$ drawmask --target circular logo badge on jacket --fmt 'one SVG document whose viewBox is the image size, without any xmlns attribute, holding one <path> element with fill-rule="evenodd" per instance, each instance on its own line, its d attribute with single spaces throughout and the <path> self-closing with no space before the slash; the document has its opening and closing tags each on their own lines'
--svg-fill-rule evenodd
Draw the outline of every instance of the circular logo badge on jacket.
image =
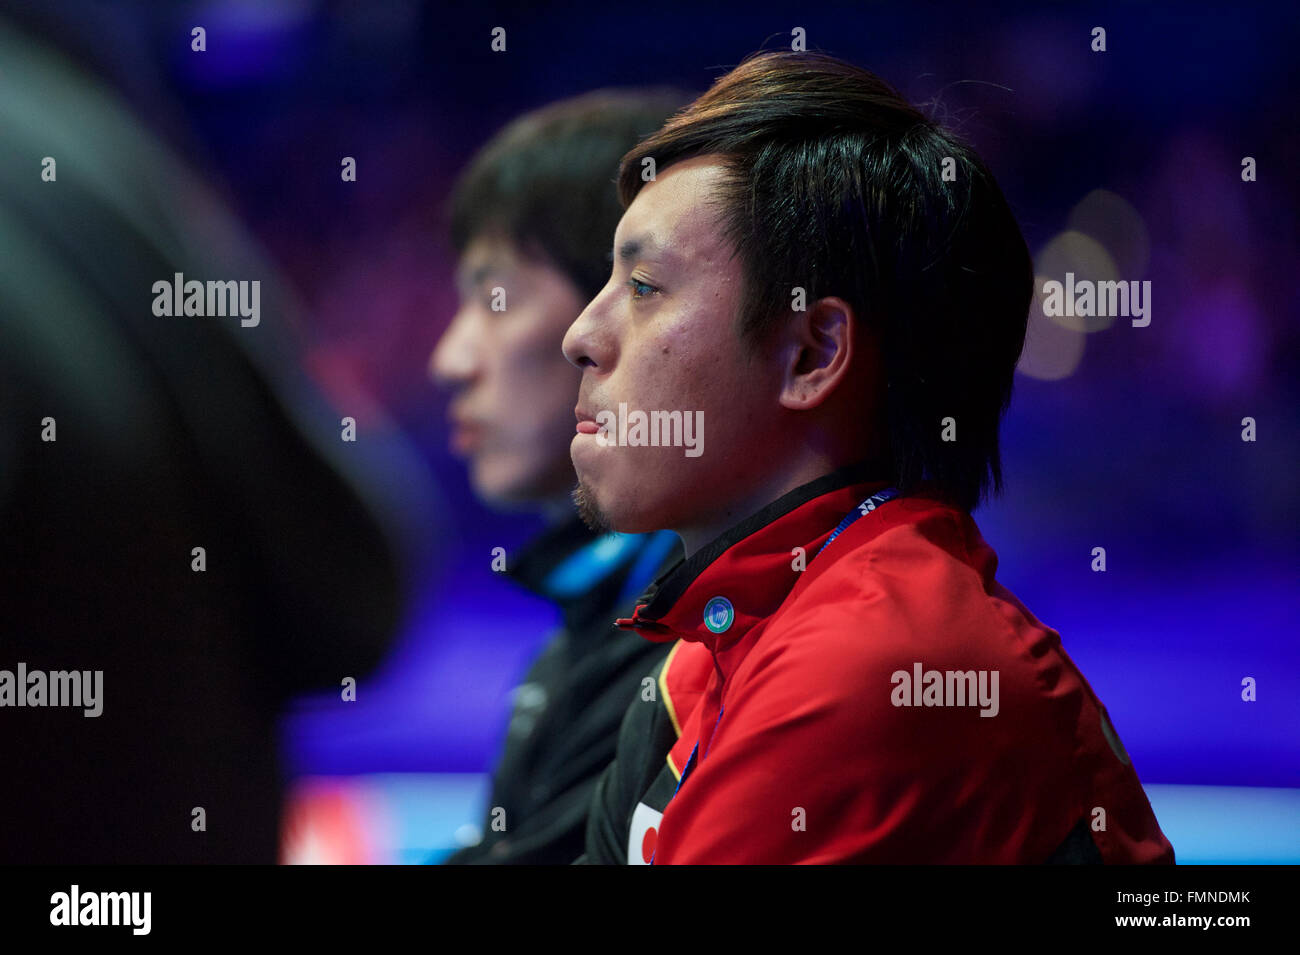
<svg viewBox="0 0 1300 955">
<path fill-rule="evenodd" d="M 704 622 L 707 628 L 714 633 L 722 633 L 729 629 L 734 619 L 734 610 L 732 604 L 726 597 L 716 596 L 708 601 L 704 610 Z"/>
</svg>

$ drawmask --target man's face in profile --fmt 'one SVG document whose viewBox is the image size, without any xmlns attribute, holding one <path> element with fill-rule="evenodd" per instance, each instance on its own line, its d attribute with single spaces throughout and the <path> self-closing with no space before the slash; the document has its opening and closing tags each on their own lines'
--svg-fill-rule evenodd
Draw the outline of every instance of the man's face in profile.
<svg viewBox="0 0 1300 955">
<path fill-rule="evenodd" d="M 523 255 L 513 242 L 496 236 L 480 236 L 468 244 L 457 266 L 457 283 L 460 307 L 439 342 L 429 364 L 435 380 L 454 391 L 448 410 L 452 452 L 468 460 L 472 485 L 479 498 L 499 506 L 535 504 L 564 495 L 573 485 L 573 468 L 564 448 L 573 428 L 573 406 L 578 376 L 558 348 L 566 328 L 583 307 L 583 295 L 563 273 L 537 258 Z"/>
<path fill-rule="evenodd" d="M 660 411 L 703 412 L 703 453 L 689 457 L 682 448 L 604 444 L 591 425 L 579 425 L 570 449 L 580 485 L 576 496 L 584 516 L 626 533 L 713 523 L 762 479 L 763 461 L 778 453 L 780 367 L 772 356 L 752 352 L 738 337 L 736 324 L 742 289 L 742 268 L 723 232 L 715 195 L 725 171 L 719 156 L 702 156 L 673 165 L 643 187 L 620 221 L 615 237 L 612 278 L 569 329 L 564 341 L 564 355 L 583 370 L 577 418 L 594 420 L 601 411 Z"/>
</svg>

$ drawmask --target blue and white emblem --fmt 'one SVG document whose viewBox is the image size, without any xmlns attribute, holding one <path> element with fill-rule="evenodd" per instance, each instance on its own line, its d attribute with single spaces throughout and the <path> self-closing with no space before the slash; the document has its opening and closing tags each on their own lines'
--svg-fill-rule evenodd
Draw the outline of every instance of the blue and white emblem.
<svg viewBox="0 0 1300 955">
<path fill-rule="evenodd" d="M 715 596 L 708 601 L 704 610 L 704 623 L 709 630 L 714 633 L 722 633 L 729 629 L 734 620 L 734 609 L 731 603 L 727 598 L 720 596 Z"/>
</svg>

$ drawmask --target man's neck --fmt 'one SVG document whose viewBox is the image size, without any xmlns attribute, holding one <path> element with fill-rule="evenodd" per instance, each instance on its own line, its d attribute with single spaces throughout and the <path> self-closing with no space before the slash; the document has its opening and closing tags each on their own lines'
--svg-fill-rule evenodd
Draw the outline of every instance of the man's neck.
<svg viewBox="0 0 1300 955">
<path fill-rule="evenodd" d="M 734 500 L 711 521 L 684 528 L 673 528 L 682 540 L 686 558 L 690 556 L 743 520 L 789 492 L 834 471 L 840 465 L 826 458 L 817 456 L 781 473 L 744 498 Z"/>
</svg>

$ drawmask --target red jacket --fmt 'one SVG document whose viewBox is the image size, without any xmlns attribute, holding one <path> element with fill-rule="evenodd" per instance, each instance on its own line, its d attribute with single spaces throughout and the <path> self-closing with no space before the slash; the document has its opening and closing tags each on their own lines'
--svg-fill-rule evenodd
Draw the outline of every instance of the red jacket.
<svg viewBox="0 0 1300 955">
<path fill-rule="evenodd" d="M 968 513 L 923 496 L 891 499 L 851 524 L 818 555 L 837 523 L 883 484 L 850 482 L 841 472 L 792 492 L 662 577 L 624 625 L 655 641 L 681 640 L 659 673 L 660 705 L 671 722 L 665 779 L 631 795 L 638 803 L 627 818 L 629 860 L 663 863 L 1041 863 L 1045 862 L 1172 863 L 1175 857 L 1100 701 L 1060 644 L 1060 639 L 994 579 L 997 559 Z M 616 763 L 664 761 L 626 725 Z"/>
</svg>

